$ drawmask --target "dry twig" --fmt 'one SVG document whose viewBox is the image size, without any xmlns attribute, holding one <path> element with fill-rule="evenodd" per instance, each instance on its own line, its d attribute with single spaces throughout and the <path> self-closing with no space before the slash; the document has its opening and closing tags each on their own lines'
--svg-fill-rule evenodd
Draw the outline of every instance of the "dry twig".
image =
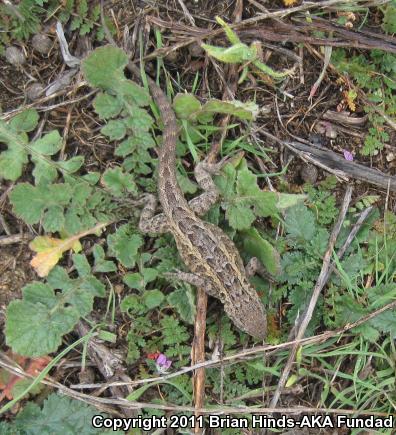
<svg viewBox="0 0 396 435">
<path fill-rule="evenodd" d="M 375 317 L 388 310 L 396 308 L 396 301 L 394 301 L 363 317 L 355 322 L 346 324 L 345 326 L 334 331 L 327 331 L 318 335 L 298 340 L 294 340 L 275 345 L 269 345 L 257 346 L 227 355 L 222 357 L 221 363 L 228 363 L 233 364 L 237 362 L 254 358 L 264 353 L 273 354 L 281 350 L 297 345 L 305 345 L 321 343 L 333 337 L 339 336 L 346 332 L 363 324 Z M 192 366 L 186 367 L 175 372 L 156 377 L 133 381 L 129 383 L 123 382 L 113 382 L 105 384 L 79 384 L 71 385 L 70 388 L 77 389 L 94 389 L 104 387 L 108 388 L 117 385 L 131 385 L 135 386 L 153 382 L 160 382 L 164 380 L 176 377 L 193 371 L 201 367 L 212 368 L 220 366 L 220 362 L 217 358 L 216 360 L 209 360 Z"/>
</svg>

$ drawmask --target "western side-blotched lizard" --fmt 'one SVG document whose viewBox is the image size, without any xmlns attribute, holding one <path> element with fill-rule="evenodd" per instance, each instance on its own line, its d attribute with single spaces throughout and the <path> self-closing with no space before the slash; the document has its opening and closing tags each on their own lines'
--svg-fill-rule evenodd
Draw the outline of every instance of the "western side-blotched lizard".
<svg viewBox="0 0 396 435">
<path fill-rule="evenodd" d="M 145 233 L 158 233 L 171 232 L 174 236 L 179 253 L 190 272 L 178 272 L 176 277 L 191 284 L 204 288 L 208 294 L 217 298 L 221 301 L 228 316 L 241 330 L 259 339 L 264 339 L 266 335 L 266 314 L 255 290 L 250 284 L 241 258 L 234 244 L 226 234 L 218 227 L 202 220 L 197 216 L 205 214 L 217 200 L 219 193 L 210 175 L 221 169 L 219 164 L 199 163 L 195 169 L 195 177 L 199 185 L 205 191 L 202 195 L 187 202 L 176 179 L 176 144 L 179 130 L 174 112 L 164 93 L 153 80 L 147 78 L 151 94 L 159 109 L 163 124 L 163 143 L 159 153 L 158 196 L 163 210 L 162 214 L 155 215 L 157 201 L 153 195 L 147 195 L 147 202 L 142 212 L 139 225 L 140 230 Z M 134 64 L 130 63 L 129 67 L 138 77 L 140 71 Z"/>
</svg>

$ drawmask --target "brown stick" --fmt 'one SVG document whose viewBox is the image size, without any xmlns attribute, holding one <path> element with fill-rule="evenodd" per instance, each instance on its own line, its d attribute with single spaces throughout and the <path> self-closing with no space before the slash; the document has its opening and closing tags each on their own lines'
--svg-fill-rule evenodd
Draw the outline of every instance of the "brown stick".
<svg viewBox="0 0 396 435">
<path fill-rule="evenodd" d="M 194 327 L 194 336 L 192 348 L 192 365 L 205 361 L 205 341 L 206 321 L 207 299 L 207 295 L 204 289 L 198 287 L 197 292 L 197 299 L 196 310 L 197 308 Z M 203 408 L 205 396 L 205 368 L 202 367 L 195 370 L 193 377 L 194 405 L 195 405 L 195 416 L 199 418 L 200 412 L 197 410 Z M 195 424 L 194 433 L 201 433 L 202 429 Z"/>
</svg>

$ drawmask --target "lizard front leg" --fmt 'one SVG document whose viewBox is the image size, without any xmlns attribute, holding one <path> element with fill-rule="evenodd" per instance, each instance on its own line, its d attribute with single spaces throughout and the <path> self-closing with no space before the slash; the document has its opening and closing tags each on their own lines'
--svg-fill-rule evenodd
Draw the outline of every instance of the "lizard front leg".
<svg viewBox="0 0 396 435">
<path fill-rule="evenodd" d="M 212 175 L 216 175 L 224 164 L 224 160 L 214 164 L 203 161 L 197 164 L 194 171 L 195 178 L 198 184 L 204 192 L 197 197 L 189 201 L 189 205 L 193 212 L 200 216 L 201 216 L 208 212 L 211 207 L 217 202 L 219 195 L 219 191 L 212 178 Z"/>
<path fill-rule="evenodd" d="M 198 196 L 189 201 L 189 205 L 193 212 L 198 215 L 201 216 L 208 212 L 211 207 L 217 202 L 219 195 L 218 189 L 213 181 L 212 176 L 213 175 L 219 172 L 224 163 L 222 160 L 221 162 L 214 164 L 203 162 L 198 163 L 195 168 L 194 173 L 195 178 L 198 184 L 204 192 Z M 143 201 L 145 204 L 140 216 L 139 225 L 140 232 L 146 233 L 161 234 L 169 231 L 165 215 L 162 213 L 155 215 L 158 201 L 155 195 L 149 194 L 144 196 Z"/>
<path fill-rule="evenodd" d="M 193 273 L 185 272 L 178 270 L 175 272 L 168 272 L 163 274 L 168 278 L 186 282 L 187 283 L 197 287 L 203 288 L 208 295 L 214 297 L 218 298 L 217 294 L 212 288 L 210 284 L 205 279 L 198 275 Z"/>
<path fill-rule="evenodd" d="M 143 209 L 140 215 L 139 226 L 139 230 L 143 233 L 151 233 L 160 234 L 165 233 L 169 231 L 166 218 L 164 214 L 160 214 L 154 215 L 157 207 L 157 198 L 151 194 L 147 194 L 143 199 L 145 204 Z"/>
</svg>

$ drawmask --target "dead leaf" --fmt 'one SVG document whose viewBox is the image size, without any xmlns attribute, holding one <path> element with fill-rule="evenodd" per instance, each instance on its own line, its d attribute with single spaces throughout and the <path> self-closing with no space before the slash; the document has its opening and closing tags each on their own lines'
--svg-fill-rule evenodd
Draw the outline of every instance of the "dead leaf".
<svg viewBox="0 0 396 435">
<path fill-rule="evenodd" d="M 355 101 L 357 97 L 357 92 L 351 89 L 351 90 L 343 92 L 345 101 L 349 109 L 353 112 L 357 111 L 356 110 L 356 106 Z"/>
<path fill-rule="evenodd" d="M 101 223 L 88 230 L 67 238 L 63 239 L 54 238 L 49 236 L 40 236 L 35 238 L 29 245 L 30 249 L 38 253 L 32 258 L 30 264 L 41 278 L 48 275 L 51 270 L 59 261 L 62 257 L 63 253 L 71 249 L 75 252 L 79 252 L 82 248 L 79 240 L 86 235 L 94 234 L 109 224 L 107 223 Z"/>
<path fill-rule="evenodd" d="M 50 356 L 45 356 L 37 358 L 32 359 L 24 357 L 20 355 L 16 354 L 10 350 L 6 352 L 8 359 L 14 361 L 16 365 L 21 367 L 24 371 L 26 373 L 35 377 L 46 367 L 51 360 Z M 25 380 L 27 378 L 13 374 L 9 372 L 5 369 L 0 369 L 0 391 L 3 391 L 0 395 L 0 402 L 5 398 L 12 401 L 14 395 L 13 391 L 17 383 Z"/>
</svg>

